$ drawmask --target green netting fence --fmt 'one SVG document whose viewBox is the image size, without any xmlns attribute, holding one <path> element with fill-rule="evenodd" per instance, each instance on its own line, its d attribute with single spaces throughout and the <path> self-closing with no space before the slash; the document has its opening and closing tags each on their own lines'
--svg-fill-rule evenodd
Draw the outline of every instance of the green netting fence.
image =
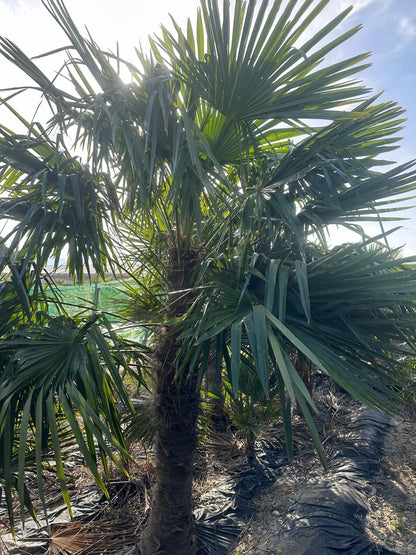
<svg viewBox="0 0 416 555">
<path fill-rule="evenodd" d="M 98 310 L 104 312 L 107 318 L 122 336 L 142 340 L 144 339 L 143 329 L 133 323 L 127 321 L 120 317 L 120 310 L 122 307 L 122 301 L 127 299 L 127 295 L 122 289 L 120 282 L 115 281 L 93 284 L 85 284 L 81 286 L 73 285 L 59 285 L 55 292 L 60 296 L 69 315 L 74 316 L 82 313 L 87 314 L 92 310 Z M 59 310 L 51 304 L 48 308 L 48 312 L 53 315 L 57 315 Z"/>
</svg>

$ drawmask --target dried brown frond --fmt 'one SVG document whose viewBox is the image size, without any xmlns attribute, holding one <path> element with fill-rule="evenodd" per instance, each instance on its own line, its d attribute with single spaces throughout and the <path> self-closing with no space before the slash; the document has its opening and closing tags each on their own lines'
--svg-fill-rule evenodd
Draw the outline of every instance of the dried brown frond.
<svg viewBox="0 0 416 555">
<path fill-rule="evenodd" d="M 203 448 L 209 451 L 213 451 L 215 455 L 219 460 L 229 459 L 238 455 L 243 445 L 243 441 L 234 434 L 230 432 L 210 432 L 204 441 Z"/>
<path fill-rule="evenodd" d="M 64 523 L 52 524 L 47 555 L 88 555 L 115 554 L 120 552 L 120 548 L 134 542 L 135 528 L 132 524 L 100 519 L 96 521 L 88 522 L 79 522 L 75 521 Z"/>
</svg>

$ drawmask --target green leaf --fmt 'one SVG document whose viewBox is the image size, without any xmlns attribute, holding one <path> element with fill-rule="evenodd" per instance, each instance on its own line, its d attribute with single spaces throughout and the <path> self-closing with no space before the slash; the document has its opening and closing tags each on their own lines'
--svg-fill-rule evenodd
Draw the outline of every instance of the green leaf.
<svg viewBox="0 0 416 555">
<path fill-rule="evenodd" d="M 324 368 L 322 363 L 310 349 L 303 343 L 299 339 L 292 331 L 264 307 L 259 306 L 258 309 L 259 311 L 264 312 L 265 317 L 298 349 L 319 368 L 324 371 Z"/>
<path fill-rule="evenodd" d="M 18 493 L 21 510 L 21 519 L 23 523 L 25 520 L 25 515 L 24 511 L 25 503 L 25 485 L 24 481 L 25 469 L 25 461 L 29 427 L 29 419 L 30 419 L 33 390 L 29 393 L 23 409 L 22 418 L 20 425 L 19 447 L 18 458 Z"/>
<path fill-rule="evenodd" d="M 266 301 L 266 308 L 271 311 L 273 311 L 274 302 L 276 294 L 277 286 L 277 275 L 279 268 L 280 264 L 280 260 L 276 260 L 272 259 L 269 266 L 267 276 Z"/>
<path fill-rule="evenodd" d="M 278 317 L 281 322 L 284 322 L 286 317 L 287 293 L 288 282 L 289 276 L 289 268 L 282 264 L 279 268 L 279 296 Z"/>
<path fill-rule="evenodd" d="M 253 306 L 252 313 L 244 318 L 244 322 L 249 339 L 254 359 L 256 372 L 262 385 L 262 386 L 267 399 L 269 396 L 269 373 L 268 354 L 267 333 L 265 313 L 262 311 L 260 306 Z"/>
<path fill-rule="evenodd" d="M 283 382 L 287 388 L 288 394 L 290 398 L 294 403 L 295 399 L 295 396 L 291 377 L 290 372 L 290 368 L 288 368 L 285 357 L 283 355 L 282 349 L 280 345 L 279 340 L 273 332 L 271 326 L 268 326 L 268 339 L 272 348 L 273 353 L 280 373 L 282 377 Z"/>
<path fill-rule="evenodd" d="M 241 349 L 242 323 L 238 324 L 233 324 L 231 327 L 231 378 L 233 393 L 236 398 L 239 390 L 239 380 Z"/>
<path fill-rule="evenodd" d="M 51 440 L 56 462 L 56 470 L 60 485 L 62 495 L 70 517 L 72 518 L 72 510 L 70 502 L 62 459 L 62 455 L 57 426 L 56 421 L 56 415 L 53 395 L 51 394 L 45 399 L 51 436 Z"/>
<path fill-rule="evenodd" d="M 296 395 L 297 402 L 298 402 L 306 421 L 310 431 L 316 449 L 319 457 L 326 471 L 328 472 L 329 468 L 326 455 L 319 437 L 319 434 L 314 421 L 308 407 L 304 397 L 301 392 L 297 390 Z"/>
<path fill-rule="evenodd" d="M 310 323 L 311 318 L 309 293 L 307 271 L 307 266 L 305 262 L 296 259 L 295 264 L 296 275 L 302 304 L 308 323 Z"/>
</svg>

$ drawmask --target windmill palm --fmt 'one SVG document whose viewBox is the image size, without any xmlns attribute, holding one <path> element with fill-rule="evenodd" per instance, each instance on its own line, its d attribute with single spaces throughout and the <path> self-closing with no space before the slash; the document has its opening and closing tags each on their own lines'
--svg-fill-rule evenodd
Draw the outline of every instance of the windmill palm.
<svg viewBox="0 0 416 555">
<path fill-rule="evenodd" d="M 131 410 L 131 404 L 121 380 L 119 369 L 121 364 L 127 365 L 118 343 L 115 348 L 114 335 L 100 313 L 72 318 L 65 314 L 50 317 L 43 309 L 47 307 L 44 287 L 36 293 L 32 272 L 27 271 L 21 281 L 21 269 L 13 268 L 14 280 L 3 280 L 0 290 L 0 302 L 2 306 L 0 360 L 0 417 L 2 424 L 0 434 L 2 461 L 0 467 L 0 492 L 4 490 L 13 533 L 14 521 L 11 491 L 17 490 L 24 520 L 23 506 L 27 507 L 32 517 L 37 518 L 24 478 L 27 471 L 36 473 L 40 499 L 46 512 L 43 482 L 44 470 L 56 471 L 64 499 L 71 515 L 71 509 L 64 471 L 65 460 L 74 453 L 74 443 L 85 459 L 99 487 L 107 492 L 99 464 L 108 480 L 108 458 L 125 471 L 124 465 L 129 459 L 125 440 L 121 428 L 118 405 Z M 109 446 L 110 442 L 116 445 L 123 458 L 116 458 Z"/>
<path fill-rule="evenodd" d="M 366 54 L 328 65 L 325 58 L 359 29 L 354 28 L 329 41 L 328 35 L 347 17 L 347 9 L 314 35 L 307 38 L 308 26 L 317 20 L 329 1 L 245 2 L 238 0 L 232 9 L 227 1 L 202 0 L 195 27 L 162 29 L 160 38 L 150 40 L 150 55 L 139 51 L 136 66 L 100 49 L 91 37 L 83 39 L 61 0 L 47 0 L 44 4 L 67 36 L 65 80 L 49 79 L 31 59 L 6 38 L 1 41 L 1 53 L 31 78 L 52 111 L 48 124 L 30 123 L 15 113 L 26 130 L 20 135 L 1 127 L 1 213 L 16 224 L 4 241 L 3 268 L 17 260 L 23 273 L 32 259 L 40 270 L 51 257 L 58 263 L 63 247 L 68 244 L 68 268 L 75 279 L 122 264 L 136 277 L 135 304 L 129 309 L 137 321 L 154 329 L 152 364 L 156 475 L 151 511 L 141 542 L 142 553 L 196 553 L 192 512 L 192 458 L 196 447 L 200 384 L 216 345 L 218 369 L 228 372 L 234 394 L 238 394 L 240 364 L 249 365 L 258 375 L 266 399 L 270 394 L 270 375 L 276 376 L 286 435 L 290 444 L 290 405 L 296 400 L 305 416 L 318 449 L 324 459 L 312 415 L 314 404 L 295 367 L 300 355 L 370 406 L 394 410 L 396 386 L 394 356 L 414 340 L 415 275 L 410 262 L 386 247 L 383 226 L 378 238 L 367 238 L 361 225 L 367 221 L 395 219 L 395 203 L 404 200 L 415 189 L 415 173 L 410 163 L 380 172 L 383 154 L 395 148 L 395 134 L 403 122 L 401 109 L 392 102 L 379 103 L 354 77 L 366 64 Z M 331 223 L 357 231 L 357 243 L 330 250 L 325 242 Z M 127 85 L 119 75 L 121 65 L 130 72 L 131 82 Z M 15 90 L 3 102 L 11 111 Z M 65 145 L 70 139 L 76 146 L 75 154 Z"/>
</svg>

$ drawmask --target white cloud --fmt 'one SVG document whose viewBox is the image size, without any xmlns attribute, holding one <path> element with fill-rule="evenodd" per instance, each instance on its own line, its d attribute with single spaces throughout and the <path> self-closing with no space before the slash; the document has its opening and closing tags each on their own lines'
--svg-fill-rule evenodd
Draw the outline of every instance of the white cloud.
<svg viewBox="0 0 416 555">
<path fill-rule="evenodd" d="M 398 31 L 402 36 L 404 35 L 407 40 L 413 40 L 416 36 L 416 21 L 412 21 L 409 17 L 405 16 L 400 19 L 398 27 Z"/>
<path fill-rule="evenodd" d="M 357 12 L 373 4 L 381 4 L 382 10 L 386 9 L 391 2 L 391 0 L 356 0 L 352 2 L 354 7 L 354 11 Z M 349 4 L 351 2 L 344 2 Z"/>
<path fill-rule="evenodd" d="M 405 48 L 416 39 L 416 19 L 406 16 L 404 16 L 397 20 L 396 21 L 396 32 L 398 39 L 394 52 L 397 53 L 401 51 Z"/>
<path fill-rule="evenodd" d="M 351 14 L 355 14 L 371 5 L 377 5 L 379 9 L 383 11 L 387 9 L 391 3 L 392 0 L 333 0 L 327 7 L 325 11 L 326 13 L 330 13 L 332 18 L 335 15 L 348 8 L 352 5 L 353 7 Z"/>
</svg>

